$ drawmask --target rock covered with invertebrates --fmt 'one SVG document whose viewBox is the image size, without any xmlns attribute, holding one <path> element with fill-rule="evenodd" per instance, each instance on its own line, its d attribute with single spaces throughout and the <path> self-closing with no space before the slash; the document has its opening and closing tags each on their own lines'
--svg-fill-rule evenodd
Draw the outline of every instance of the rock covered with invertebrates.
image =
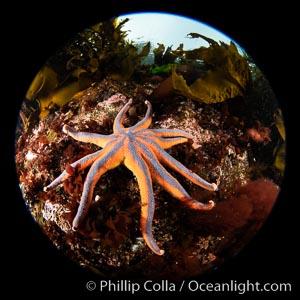
<svg viewBox="0 0 300 300">
<path fill-rule="evenodd" d="M 89 87 L 54 113 L 36 123 L 30 130 L 20 129 L 16 149 L 16 161 L 21 190 L 27 205 L 38 224 L 42 227 L 44 232 L 63 253 L 82 265 L 106 277 L 115 278 L 126 276 L 141 278 L 166 278 L 177 280 L 202 274 L 219 265 L 229 256 L 234 255 L 250 240 L 260 227 L 271 210 L 279 191 L 280 177 L 272 162 L 261 164 L 260 149 L 267 153 L 271 151 L 270 144 L 276 136 L 276 128 L 271 128 L 271 123 L 262 125 L 253 121 L 249 115 L 244 115 L 239 103 L 233 100 L 223 104 L 208 105 L 179 95 L 173 94 L 162 100 L 153 101 L 153 121 L 150 128 L 174 128 L 183 130 L 193 135 L 200 148 L 194 149 L 188 143 L 175 146 L 168 150 L 171 155 L 195 173 L 208 179 L 220 179 L 219 192 L 213 193 L 203 190 L 179 175 L 171 172 L 194 199 L 204 202 L 213 199 L 217 206 L 209 212 L 197 212 L 185 207 L 160 187 L 154 184 L 154 194 L 156 206 L 153 224 L 153 234 L 157 242 L 165 251 L 165 255 L 157 256 L 148 249 L 141 235 L 139 222 L 141 206 L 139 188 L 136 179 L 129 170 L 121 166 L 106 173 L 96 185 L 90 210 L 85 223 L 79 232 L 72 231 L 72 221 L 76 213 L 87 171 L 80 171 L 70 166 L 72 162 L 98 149 L 96 145 L 76 141 L 63 133 L 61 129 L 66 122 L 77 130 L 107 134 L 112 133 L 113 120 L 128 98 L 134 98 L 134 105 L 129 111 L 124 121 L 124 126 L 131 126 L 141 119 L 145 113 L 144 101 L 151 98 L 151 94 L 157 85 L 152 83 L 119 82 L 109 79 L 105 79 Z M 63 183 L 47 194 L 42 189 L 64 170 L 72 175 Z M 262 140 L 254 136 L 254 130 L 263 134 Z"/>
</svg>

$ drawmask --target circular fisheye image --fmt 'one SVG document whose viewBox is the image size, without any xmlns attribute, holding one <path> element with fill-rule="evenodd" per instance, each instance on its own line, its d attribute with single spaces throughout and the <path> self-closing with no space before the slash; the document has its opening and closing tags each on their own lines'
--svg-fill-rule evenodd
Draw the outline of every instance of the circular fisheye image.
<svg viewBox="0 0 300 300">
<path fill-rule="evenodd" d="M 278 196 L 283 179 L 285 166 L 285 127 L 279 103 L 267 79 L 246 51 L 228 36 L 199 21 L 176 15 L 157 13 L 135 13 L 121 16 L 95 24 L 72 37 L 46 61 L 36 75 L 24 96 L 16 131 L 15 159 L 20 188 L 28 210 L 41 229 L 56 247 L 70 259 L 106 278 L 170 279 L 175 281 L 202 275 L 220 266 L 237 254 L 256 234 L 267 219 Z"/>
</svg>

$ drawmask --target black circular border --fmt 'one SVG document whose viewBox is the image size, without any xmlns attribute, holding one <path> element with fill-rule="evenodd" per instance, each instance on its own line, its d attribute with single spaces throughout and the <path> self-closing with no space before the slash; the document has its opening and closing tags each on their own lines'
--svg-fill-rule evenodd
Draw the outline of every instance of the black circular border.
<svg viewBox="0 0 300 300">
<path fill-rule="evenodd" d="M 74 296 L 87 293 L 84 284 L 94 276 L 70 261 L 56 250 L 25 211 L 25 207 L 18 189 L 14 166 L 14 135 L 18 113 L 22 100 L 31 81 L 45 61 L 49 57 L 75 33 L 87 27 L 107 18 L 121 14 L 142 11 L 157 11 L 174 13 L 194 18 L 206 23 L 225 33 L 245 48 L 269 80 L 273 89 L 279 100 L 284 114 L 288 136 L 287 151 L 287 169 L 282 191 L 272 213 L 263 227 L 253 240 L 241 253 L 215 272 L 207 276 L 205 280 L 215 282 L 226 280 L 256 280 L 264 282 L 293 282 L 296 290 L 296 276 L 291 272 L 297 259 L 295 251 L 297 221 L 295 203 L 296 199 L 293 195 L 293 146 L 295 137 L 293 128 L 297 126 L 297 118 L 293 118 L 295 100 L 292 94 L 292 71 L 297 58 L 295 41 L 297 37 L 292 35 L 295 20 L 291 17 L 283 22 L 284 17 L 292 13 L 293 8 L 280 6 L 265 7 L 252 3 L 244 4 L 240 3 L 243 7 L 227 4 L 223 6 L 215 3 L 210 6 L 188 0 L 182 1 L 134 1 L 106 1 L 104 7 L 101 2 L 87 1 L 78 5 L 73 2 L 63 8 L 57 4 L 49 3 L 38 7 L 25 2 L 24 7 L 6 7 L 8 18 L 1 26 L 3 33 L 2 60 L 5 67 L 2 104 L 1 135 L 5 137 L 1 152 L 4 160 L 1 178 L 3 183 L 1 195 L 4 250 L 8 250 L 3 259 L 7 261 L 6 276 L 11 287 L 7 286 L 13 295 L 17 290 L 23 289 L 24 295 L 33 295 L 38 290 L 46 294 Z M 17 8 L 19 12 L 24 11 L 22 15 L 16 13 Z"/>
</svg>

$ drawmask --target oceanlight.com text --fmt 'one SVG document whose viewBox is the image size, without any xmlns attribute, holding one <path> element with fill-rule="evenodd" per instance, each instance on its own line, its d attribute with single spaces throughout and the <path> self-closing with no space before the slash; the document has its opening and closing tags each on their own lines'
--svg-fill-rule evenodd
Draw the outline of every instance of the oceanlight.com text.
<svg viewBox="0 0 300 300">
<path fill-rule="evenodd" d="M 243 294 L 247 292 L 292 292 L 292 287 L 291 283 L 268 283 L 252 282 L 248 280 L 244 282 L 240 282 L 236 280 L 232 280 L 228 282 L 216 283 L 202 283 L 195 280 L 190 280 L 192 281 L 186 282 L 188 291 L 212 292 L 236 292 L 239 294 Z"/>
</svg>

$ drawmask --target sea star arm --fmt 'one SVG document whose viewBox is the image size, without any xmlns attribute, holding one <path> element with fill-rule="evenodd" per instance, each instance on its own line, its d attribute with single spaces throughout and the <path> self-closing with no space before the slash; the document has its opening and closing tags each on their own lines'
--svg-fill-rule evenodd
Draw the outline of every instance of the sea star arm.
<svg viewBox="0 0 300 300">
<path fill-rule="evenodd" d="M 208 204 L 200 203 L 202 202 L 197 201 L 191 197 L 176 179 L 167 171 L 163 167 L 151 149 L 151 144 L 144 142 L 139 141 L 138 145 L 140 152 L 147 163 L 149 167 L 152 178 L 160 185 L 169 193 L 175 198 L 181 201 L 188 206 L 194 209 L 201 210 L 209 210 L 214 207 L 214 203 L 211 199 Z"/>
<path fill-rule="evenodd" d="M 144 118 L 135 125 L 136 126 L 131 127 L 130 131 L 132 132 L 136 132 L 140 130 L 148 128 L 151 124 L 152 120 L 152 107 L 150 102 L 149 101 L 145 101 L 145 102 L 147 106 L 147 111 Z"/>
<path fill-rule="evenodd" d="M 90 169 L 87 175 L 83 188 L 83 192 L 81 197 L 80 204 L 75 217 L 73 220 L 73 229 L 76 230 L 84 220 L 88 212 L 92 199 L 95 185 L 103 174 L 109 170 L 114 168 L 118 166 L 123 160 L 122 141 L 117 141 L 119 142 L 112 143 L 104 149 L 103 148 L 102 154 L 94 163 Z"/>
<path fill-rule="evenodd" d="M 205 180 L 187 168 L 185 166 L 175 159 L 165 151 L 164 150 L 160 150 L 159 146 L 154 142 L 146 138 L 145 143 L 147 142 L 161 163 L 168 166 L 195 184 L 205 189 L 212 191 L 217 191 L 218 189 L 218 185 L 214 183 L 210 183 Z"/>
<path fill-rule="evenodd" d="M 101 154 L 102 150 L 99 150 L 82 158 L 71 164 L 71 167 L 76 168 L 80 171 L 91 165 Z M 70 174 L 65 170 L 53 181 L 47 186 L 43 188 L 45 192 L 61 183 L 61 182 L 65 180 L 72 175 Z"/>
<path fill-rule="evenodd" d="M 113 130 L 114 134 L 118 134 L 123 133 L 125 132 L 125 128 L 122 123 L 123 123 L 125 116 L 130 107 L 132 103 L 132 99 L 130 99 L 123 107 L 119 112 L 116 117 L 114 121 L 113 128 Z"/>
<path fill-rule="evenodd" d="M 180 137 L 188 139 L 192 141 L 194 141 L 194 136 L 184 131 L 177 129 L 146 129 L 141 131 L 141 134 L 146 135 L 153 135 L 164 138 L 176 138 Z M 196 149 L 200 146 L 194 142 L 192 145 L 193 148 Z"/>
<path fill-rule="evenodd" d="M 79 132 L 75 131 L 71 126 L 65 125 L 63 127 L 63 132 L 67 134 L 78 141 L 87 143 L 91 143 L 95 144 L 100 147 L 103 148 L 110 142 L 115 138 L 118 138 L 114 135 L 104 135 L 93 133 L 83 132 Z"/>
<path fill-rule="evenodd" d="M 157 245 L 153 237 L 152 232 L 152 222 L 155 208 L 153 191 L 152 186 L 152 182 L 149 170 L 145 162 L 138 153 L 133 143 L 131 143 L 126 145 L 127 149 L 127 154 L 124 161 L 125 166 L 130 170 L 131 170 L 136 177 L 139 185 L 142 205 L 141 208 L 141 228 L 142 234 L 147 244 L 152 251 L 158 255 L 163 255 L 165 250 L 161 250 Z"/>
<path fill-rule="evenodd" d="M 143 138 L 147 137 L 147 138 L 152 140 L 156 143 L 163 149 L 167 149 L 179 144 L 187 142 L 191 140 L 183 137 L 171 138 L 162 138 L 152 134 L 153 135 L 149 134 L 147 135 L 143 135 Z"/>
</svg>

